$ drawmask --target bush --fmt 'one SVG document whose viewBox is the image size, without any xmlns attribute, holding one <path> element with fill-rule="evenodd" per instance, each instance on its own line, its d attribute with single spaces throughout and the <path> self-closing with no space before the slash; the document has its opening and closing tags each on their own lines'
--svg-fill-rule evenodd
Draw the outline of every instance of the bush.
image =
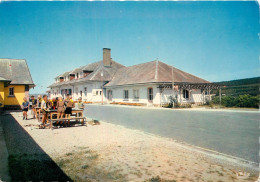
<svg viewBox="0 0 260 182">
<path fill-rule="evenodd" d="M 234 96 L 222 96 L 221 106 L 222 105 L 226 107 L 241 107 L 258 108 L 259 106 L 259 100 L 260 102 L 259 96 L 254 96 L 246 94 L 244 95 L 240 95 L 236 97 Z M 219 96 L 217 96 L 213 98 L 212 101 L 213 104 L 220 104 Z"/>
</svg>

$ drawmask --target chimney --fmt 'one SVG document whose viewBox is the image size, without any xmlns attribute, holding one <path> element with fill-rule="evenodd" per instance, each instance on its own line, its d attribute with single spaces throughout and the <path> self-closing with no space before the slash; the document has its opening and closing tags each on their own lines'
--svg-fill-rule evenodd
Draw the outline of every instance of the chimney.
<svg viewBox="0 0 260 182">
<path fill-rule="evenodd" d="M 106 67 L 111 67 L 112 66 L 112 62 L 111 59 L 112 61 L 111 56 L 111 49 L 109 48 L 103 48 L 103 65 Z"/>
</svg>

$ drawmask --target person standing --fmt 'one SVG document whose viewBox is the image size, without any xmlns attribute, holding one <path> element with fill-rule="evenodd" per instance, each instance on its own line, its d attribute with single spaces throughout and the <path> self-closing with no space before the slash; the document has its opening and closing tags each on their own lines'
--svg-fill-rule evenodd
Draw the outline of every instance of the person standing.
<svg viewBox="0 0 260 182">
<path fill-rule="evenodd" d="M 65 105 L 63 100 L 62 97 L 59 97 L 59 100 L 57 102 L 57 113 L 58 111 L 57 119 L 63 118 L 65 109 Z M 62 124 L 62 121 L 60 121 L 60 124 Z"/>
<path fill-rule="evenodd" d="M 82 101 L 82 99 L 83 98 L 79 97 L 78 102 L 78 108 L 80 109 L 84 109 L 84 105 Z"/>
<path fill-rule="evenodd" d="M 84 102 L 83 104 L 81 96 L 78 100 L 78 109 L 80 109 L 84 110 Z M 79 113 L 77 117 L 84 117 Z"/>
<path fill-rule="evenodd" d="M 46 94 L 45 96 L 44 94 L 43 99 L 41 103 L 41 109 L 43 113 L 42 121 L 42 125 L 44 129 L 45 127 L 45 123 L 47 119 L 47 115 L 48 105 L 48 99 Z"/>
<path fill-rule="evenodd" d="M 37 107 L 37 101 L 32 94 L 31 98 L 32 106 L 33 115 L 33 119 L 35 119 L 36 112 L 35 108 Z"/>
<path fill-rule="evenodd" d="M 26 119 L 27 121 L 27 114 L 29 106 L 29 102 L 28 102 L 26 97 L 23 98 L 24 102 L 22 103 L 22 107 L 21 105 L 23 112 L 23 120 Z"/>
<path fill-rule="evenodd" d="M 41 105 L 42 100 L 41 95 L 38 95 L 37 103 L 37 107 L 39 107 L 40 109 Z"/>
</svg>

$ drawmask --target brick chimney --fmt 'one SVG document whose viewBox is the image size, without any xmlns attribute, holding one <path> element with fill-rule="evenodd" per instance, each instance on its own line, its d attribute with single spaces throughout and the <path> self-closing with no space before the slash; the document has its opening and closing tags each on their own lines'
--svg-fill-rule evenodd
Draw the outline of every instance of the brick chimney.
<svg viewBox="0 0 260 182">
<path fill-rule="evenodd" d="M 103 65 L 107 67 L 108 67 L 112 66 L 111 51 L 111 49 L 109 48 L 103 48 Z"/>
</svg>

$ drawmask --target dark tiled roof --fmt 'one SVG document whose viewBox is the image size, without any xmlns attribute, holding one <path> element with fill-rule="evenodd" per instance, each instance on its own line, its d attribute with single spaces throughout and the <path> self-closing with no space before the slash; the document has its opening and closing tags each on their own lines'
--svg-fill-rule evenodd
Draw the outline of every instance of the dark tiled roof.
<svg viewBox="0 0 260 182">
<path fill-rule="evenodd" d="M 78 68 L 75 68 L 74 70 L 62 73 L 62 74 L 54 78 L 57 78 L 67 76 L 70 74 L 74 74 L 78 72 L 83 70 L 86 71 L 93 71 L 103 62 L 101 61 L 97 62 L 91 63 L 85 66 L 82 66 Z"/>
<path fill-rule="evenodd" d="M 178 82 L 199 83 L 210 83 L 210 82 L 180 70 L 164 63 L 160 61 L 151 61 L 153 62 L 149 62 L 119 69 L 113 78 L 110 82 L 106 84 L 106 86 L 127 85 L 129 84 L 154 83 L 168 82 L 172 82 L 172 71 L 173 69 L 173 74 L 174 82 Z"/>
<path fill-rule="evenodd" d="M 80 66 L 82 67 L 77 68 L 70 72 L 70 74 L 76 74 L 82 71 L 85 66 Z"/>
<path fill-rule="evenodd" d="M 99 62 L 95 62 L 87 65 L 82 69 L 85 71 L 94 71 L 97 67 L 101 65 L 103 61 L 97 61 Z"/>
<path fill-rule="evenodd" d="M 22 59 L 0 59 L 0 77 L 2 77 L 8 80 L 11 80 L 11 84 L 23 84 L 34 85 L 29 69 L 27 64 L 26 60 Z"/>
<path fill-rule="evenodd" d="M 104 67 L 103 65 L 103 61 L 92 63 L 84 67 L 82 70 L 89 71 L 93 71 L 88 76 L 80 79 L 74 79 L 70 81 L 66 81 L 62 82 L 54 83 L 48 87 L 53 87 L 63 85 L 70 84 L 87 81 L 102 81 L 100 80 L 106 81 L 110 81 L 113 77 L 118 69 L 123 68 L 124 66 L 112 60 L 112 64 L 111 67 Z M 103 78 L 102 78 L 101 74 L 103 70 Z M 70 72 L 66 72 L 67 75 Z"/>
</svg>

